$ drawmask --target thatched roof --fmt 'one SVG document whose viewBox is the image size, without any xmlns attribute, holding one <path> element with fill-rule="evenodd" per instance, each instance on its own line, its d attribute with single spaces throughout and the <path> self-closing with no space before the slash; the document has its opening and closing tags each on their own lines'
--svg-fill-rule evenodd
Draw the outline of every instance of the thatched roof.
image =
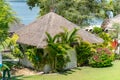
<svg viewBox="0 0 120 80">
<path fill-rule="evenodd" d="M 110 26 L 111 28 L 110 19 L 105 19 L 102 24 L 101 27 L 102 28 L 104 29 L 109 27 Z M 109 26 L 109 24 L 110 24 L 110 25 Z"/>
<path fill-rule="evenodd" d="M 23 27 L 25 27 L 25 25 L 17 21 L 12 22 L 14 23 L 9 24 L 9 28 L 10 26 L 9 31 L 11 33 L 13 33 Z"/>
<path fill-rule="evenodd" d="M 102 24 L 101 26 L 103 29 L 108 28 L 112 28 L 113 24 L 115 23 L 119 23 L 120 25 L 120 14 L 110 19 L 105 19 Z"/>
<path fill-rule="evenodd" d="M 53 36 L 58 33 L 62 32 L 64 30 L 60 27 L 63 26 L 69 29 L 70 30 L 71 30 L 76 27 L 78 26 L 76 25 L 62 17 L 63 16 L 60 16 L 52 12 L 49 13 L 41 17 L 33 22 L 27 26 L 21 29 L 16 32 L 18 35 L 19 36 L 18 43 L 30 45 L 39 47 L 40 48 L 44 47 L 47 43 L 46 42 L 46 36 L 45 32 L 47 32 L 51 34 Z M 88 32 L 83 30 L 79 30 L 79 32 L 78 32 L 83 40 L 87 41 L 91 43 L 101 43 L 104 41 L 101 38 L 97 37 L 94 35 Z"/>
<path fill-rule="evenodd" d="M 104 40 L 103 39 L 96 36 L 97 35 L 91 34 L 91 33 L 81 29 L 78 31 L 78 33 L 83 40 L 86 41 L 90 42 L 91 43 L 102 43 Z"/>
</svg>

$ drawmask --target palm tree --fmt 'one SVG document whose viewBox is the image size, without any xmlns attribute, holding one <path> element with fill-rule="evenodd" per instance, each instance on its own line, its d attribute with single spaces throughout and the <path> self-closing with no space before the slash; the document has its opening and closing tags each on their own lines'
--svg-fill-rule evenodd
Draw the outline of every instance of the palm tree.
<svg viewBox="0 0 120 80">
<path fill-rule="evenodd" d="M 44 57 L 47 61 L 48 64 L 50 64 L 53 71 L 60 70 L 62 70 L 64 66 L 65 66 L 68 61 L 70 61 L 67 53 L 68 49 L 72 48 L 75 44 L 75 43 L 79 43 L 80 39 L 81 38 L 77 35 L 77 31 L 80 29 L 76 28 L 72 29 L 74 30 L 68 31 L 68 29 L 64 28 L 64 32 L 57 34 L 56 35 L 52 37 L 49 33 L 46 32 L 47 38 L 47 40 L 46 40 L 48 44 L 44 50 L 45 52 Z"/>
<path fill-rule="evenodd" d="M 60 37 L 60 35 L 58 34 L 53 37 L 48 33 L 46 31 L 47 38 L 47 42 L 48 44 L 44 50 L 45 51 L 44 58 L 47 62 L 47 63 L 51 65 L 52 71 L 55 72 L 57 70 L 62 70 L 66 63 L 69 61 L 67 53 L 67 50 L 70 49 L 69 45 L 65 44 L 63 44 L 60 42 L 58 42 L 58 41 Z"/>
<path fill-rule="evenodd" d="M 76 44 L 78 44 L 79 43 L 81 38 L 79 37 L 81 36 L 77 35 L 77 30 L 78 32 L 79 28 L 74 28 L 73 30 L 69 31 L 67 30 L 69 29 L 64 28 L 64 32 L 63 32 L 59 34 L 61 38 L 61 41 L 62 43 L 70 45 L 72 47 Z"/>
<path fill-rule="evenodd" d="M 59 35 L 58 34 L 53 37 L 47 32 L 46 33 L 47 37 L 47 41 L 46 39 L 47 43 L 56 43 L 57 42 L 59 37 L 61 36 Z"/>
</svg>

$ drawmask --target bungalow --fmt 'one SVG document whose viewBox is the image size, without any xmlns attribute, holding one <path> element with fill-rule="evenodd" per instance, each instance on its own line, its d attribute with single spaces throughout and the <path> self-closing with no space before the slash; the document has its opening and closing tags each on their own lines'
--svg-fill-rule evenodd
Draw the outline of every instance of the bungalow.
<svg viewBox="0 0 120 80">
<path fill-rule="evenodd" d="M 25 45 L 34 46 L 38 48 L 44 48 L 47 44 L 46 39 L 47 37 L 45 33 L 47 32 L 51 34 L 50 35 L 54 36 L 55 35 L 61 32 L 63 32 L 62 26 L 63 27 L 65 27 L 69 29 L 67 30 L 72 30 L 73 28 L 78 27 L 78 26 L 69 21 L 61 16 L 53 12 L 51 12 L 39 18 L 30 24 L 25 27 L 22 28 L 16 31 L 16 33 L 19 37 L 18 41 L 16 42 L 23 45 Z M 102 43 L 103 41 L 104 40 L 96 36 L 95 35 L 88 32 L 84 30 L 80 29 L 78 32 L 78 33 L 83 40 L 86 41 L 87 41 L 91 43 Z M 67 65 L 67 69 L 73 68 L 77 66 L 77 64 L 76 53 L 72 51 L 70 59 L 71 60 Z M 30 64 L 26 58 L 25 58 L 21 60 L 22 63 L 27 66 L 30 67 Z"/>
</svg>

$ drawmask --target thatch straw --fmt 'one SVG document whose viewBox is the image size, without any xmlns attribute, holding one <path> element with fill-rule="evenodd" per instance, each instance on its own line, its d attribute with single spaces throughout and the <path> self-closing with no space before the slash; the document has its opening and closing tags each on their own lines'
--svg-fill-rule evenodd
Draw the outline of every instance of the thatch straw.
<svg viewBox="0 0 120 80">
<path fill-rule="evenodd" d="M 72 30 L 74 28 L 78 26 L 76 25 L 62 17 L 63 16 L 60 16 L 52 12 L 49 13 L 36 20 L 27 26 L 21 29 L 16 32 L 18 35 L 19 36 L 18 43 L 30 45 L 40 47 L 38 48 L 42 48 L 47 44 L 46 41 L 46 36 L 45 32 L 47 32 L 51 34 L 53 37 L 56 33 L 57 34 L 63 31 L 64 30 L 60 27 L 63 26 L 67 28 L 69 29 L 67 30 Z M 92 34 L 87 32 L 88 31 L 80 30 L 79 33 L 82 39 L 91 43 L 101 43 L 104 41 L 101 38 L 97 37 L 96 36 Z"/>
<path fill-rule="evenodd" d="M 25 25 L 19 22 L 15 21 L 13 23 L 9 24 L 9 32 L 12 33 L 13 33 L 21 28 L 25 26 Z"/>
</svg>

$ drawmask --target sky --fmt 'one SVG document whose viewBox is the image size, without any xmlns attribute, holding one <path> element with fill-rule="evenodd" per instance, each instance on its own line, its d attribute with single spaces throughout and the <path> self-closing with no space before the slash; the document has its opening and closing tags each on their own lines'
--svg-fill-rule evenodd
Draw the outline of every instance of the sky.
<svg viewBox="0 0 120 80">
<path fill-rule="evenodd" d="M 16 16 L 22 21 L 20 22 L 26 25 L 27 25 L 33 21 L 37 18 L 39 12 L 39 8 L 37 7 L 36 7 L 31 10 L 29 9 L 29 5 L 28 7 L 25 1 L 15 0 L 17 1 L 9 1 L 8 4 L 9 2 L 12 8 L 16 13 Z"/>
</svg>

